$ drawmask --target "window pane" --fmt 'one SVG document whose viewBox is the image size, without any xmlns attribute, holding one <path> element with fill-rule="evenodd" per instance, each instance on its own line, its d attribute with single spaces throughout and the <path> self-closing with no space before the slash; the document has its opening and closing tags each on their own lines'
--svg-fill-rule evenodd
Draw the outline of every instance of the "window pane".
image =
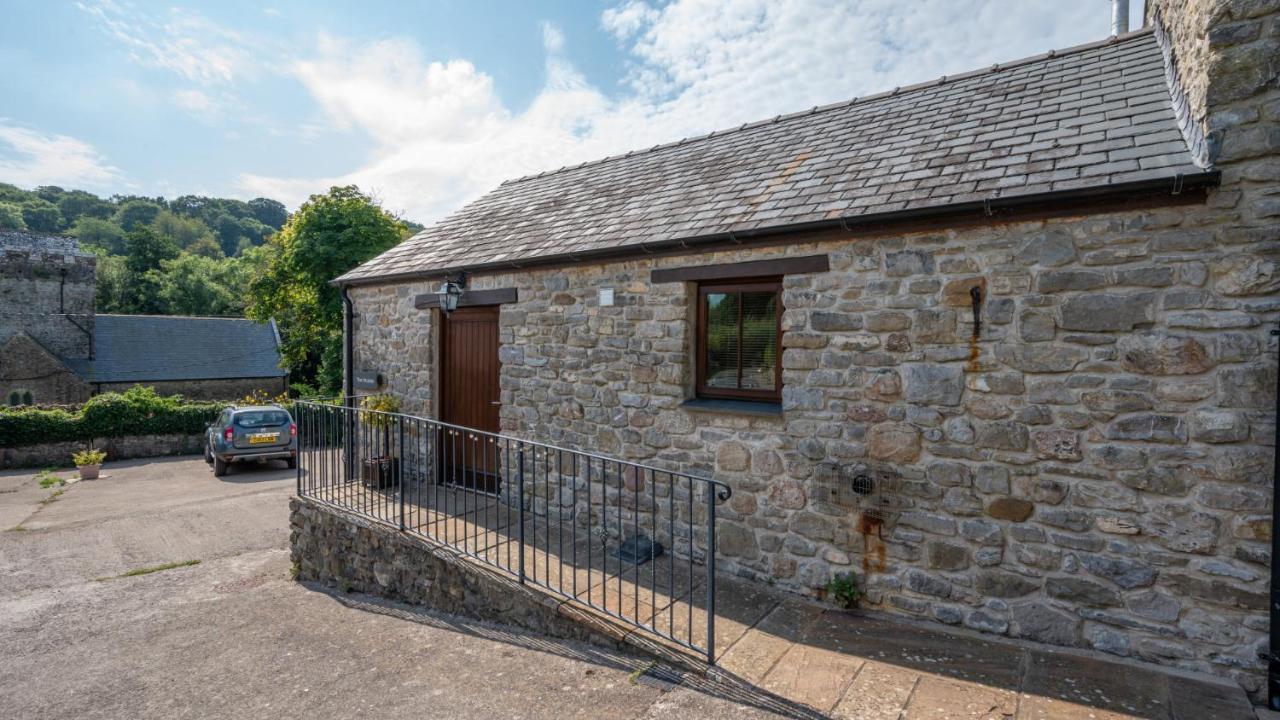
<svg viewBox="0 0 1280 720">
<path fill-rule="evenodd" d="M 706 330 L 706 367 L 704 383 L 707 387 L 737 388 L 738 384 L 737 360 L 738 356 L 738 303 L 739 295 L 735 293 L 707 293 L 705 297 L 707 325 Z"/>
<path fill-rule="evenodd" d="M 742 316 L 741 360 L 742 364 L 741 389 L 771 390 L 775 387 L 778 338 L 777 334 L 776 293 L 771 291 L 741 292 Z"/>
</svg>

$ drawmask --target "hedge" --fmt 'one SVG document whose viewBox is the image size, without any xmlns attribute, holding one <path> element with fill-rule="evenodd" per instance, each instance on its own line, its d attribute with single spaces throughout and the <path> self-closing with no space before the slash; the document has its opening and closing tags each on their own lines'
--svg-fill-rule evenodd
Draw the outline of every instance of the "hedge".
<svg viewBox="0 0 1280 720">
<path fill-rule="evenodd" d="M 106 393 L 95 396 L 74 412 L 62 409 L 10 408 L 0 409 L 0 447 L 14 447 L 64 441 L 90 441 L 100 438 L 155 434 L 201 434 L 228 403 L 188 401 L 178 395 L 160 396 L 150 387 L 136 386 L 123 393 Z"/>
</svg>

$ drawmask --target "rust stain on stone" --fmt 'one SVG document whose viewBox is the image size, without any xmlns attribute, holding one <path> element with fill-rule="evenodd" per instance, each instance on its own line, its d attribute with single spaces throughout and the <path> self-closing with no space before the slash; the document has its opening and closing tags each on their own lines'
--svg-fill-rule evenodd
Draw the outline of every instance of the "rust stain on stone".
<svg viewBox="0 0 1280 720">
<path fill-rule="evenodd" d="M 969 337 L 968 342 L 969 352 L 966 367 L 966 372 L 978 372 L 980 368 L 978 361 L 980 350 L 978 343 L 978 338 L 976 333 Z"/>
<path fill-rule="evenodd" d="M 883 522 L 882 518 L 866 513 L 861 513 L 859 519 L 858 530 L 863 536 L 862 566 L 865 573 L 878 572 L 884 572 L 886 565 L 886 555 L 885 546 L 881 536 Z"/>
</svg>

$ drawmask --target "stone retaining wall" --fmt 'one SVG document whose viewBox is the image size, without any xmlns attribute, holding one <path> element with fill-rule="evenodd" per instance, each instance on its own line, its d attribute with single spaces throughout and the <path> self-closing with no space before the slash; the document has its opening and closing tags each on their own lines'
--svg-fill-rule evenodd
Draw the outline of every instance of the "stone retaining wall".
<svg viewBox="0 0 1280 720">
<path fill-rule="evenodd" d="M 93 442 L 93 447 L 107 451 L 108 461 L 138 458 L 201 454 L 203 450 L 204 435 L 162 434 L 99 439 Z M 0 448 L 0 468 L 55 467 L 70 467 L 72 453 L 85 449 L 90 445 L 82 441 L 69 441 L 11 448 Z"/>
<path fill-rule="evenodd" d="M 400 533 L 394 529 L 305 498 L 294 498 L 290 500 L 291 551 L 299 580 L 319 582 L 348 591 L 360 592 L 433 608 L 448 613 L 522 628 L 550 637 L 588 642 L 613 648 L 621 645 L 621 631 L 593 618 L 589 614 L 543 592 L 524 587 L 506 575 L 485 569 L 458 556 L 455 552 Z"/>
</svg>

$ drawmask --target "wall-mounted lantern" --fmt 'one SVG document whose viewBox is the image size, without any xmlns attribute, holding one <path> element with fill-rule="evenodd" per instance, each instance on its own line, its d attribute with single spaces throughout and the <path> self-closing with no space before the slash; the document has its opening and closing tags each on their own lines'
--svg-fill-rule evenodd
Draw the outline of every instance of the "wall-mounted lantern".
<svg viewBox="0 0 1280 720">
<path fill-rule="evenodd" d="M 456 280 L 445 280 L 436 293 L 439 301 L 439 306 L 446 315 L 457 309 L 460 298 L 465 287 L 467 278 L 465 273 L 460 273 Z"/>
</svg>

